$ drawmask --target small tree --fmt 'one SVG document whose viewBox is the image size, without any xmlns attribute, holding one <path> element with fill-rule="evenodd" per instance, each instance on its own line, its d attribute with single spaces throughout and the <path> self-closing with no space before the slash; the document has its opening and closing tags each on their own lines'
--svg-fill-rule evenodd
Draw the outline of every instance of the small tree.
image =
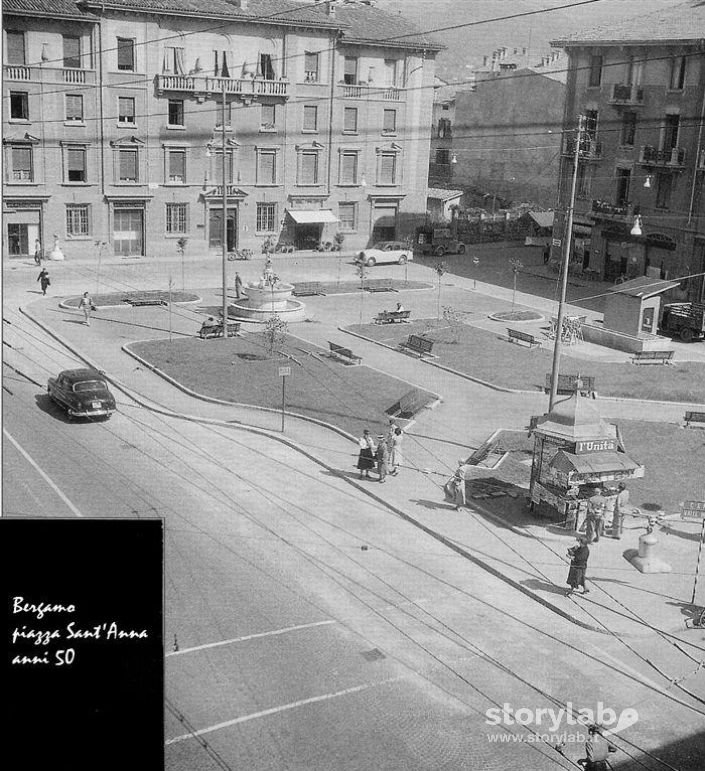
<svg viewBox="0 0 705 771">
<path fill-rule="evenodd" d="M 275 353 L 279 353 L 282 346 L 285 340 L 288 329 L 288 323 L 282 320 L 277 313 L 273 313 L 266 322 L 264 334 L 268 355 L 271 358 Z"/>
<path fill-rule="evenodd" d="M 438 278 L 438 286 L 437 309 L 437 319 L 440 323 L 441 315 L 441 280 L 446 271 L 446 268 L 443 262 L 435 264 L 434 269 Z"/>
<path fill-rule="evenodd" d="M 342 250 L 342 245 L 345 239 L 345 234 L 339 231 L 334 235 L 334 240 L 336 247 L 337 252 Z"/>
<path fill-rule="evenodd" d="M 512 306 L 511 311 L 514 312 L 516 290 L 517 278 L 519 272 L 522 267 L 523 269 L 523 263 L 518 259 L 511 259 L 510 263 L 512 267 L 513 275 L 513 285 Z"/>
<path fill-rule="evenodd" d="M 462 320 L 460 312 L 452 306 L 443 306 L 443 318 L 450 328 L 452 333 L 452 342 L 456 345 L 459 341 L 460 328 L 462 324 Z"/>
<path fill-rule="evenodd" d="M 105 249 L 109 244 L 105 241 L 99 239 L 94 241 L 98 256 L 97 264 L 96 279 L 96 294 L 99 290 L 99 285 L 101 265 L 102 257 Z"/>
<path fill-rule="evenodd" d="M 185 289 L 185 275 L 184 271 L 185 251 L 188 241 L 187 237 L 180 237 L 177 241 L 177 250 L 181 258 L 182 287 L 182 291 L 186 290 Z"/>
</svg>

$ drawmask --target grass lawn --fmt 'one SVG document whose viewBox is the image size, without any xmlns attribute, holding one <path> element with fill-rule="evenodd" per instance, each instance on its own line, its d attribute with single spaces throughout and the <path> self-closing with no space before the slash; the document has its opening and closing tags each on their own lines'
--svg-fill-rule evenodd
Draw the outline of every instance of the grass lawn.
<svg viewBox="0 0 705 771">
<path fill-rule="evenodd" d="M 202 395 L 239 403 L 280 409 L 283 385 L 277 371 L 280 366 L 291 366 L 291 374 L 286 381 L 286 407 L 288 411 L 328 422 L 356 436 L 366 427 L 375 433 L 387 430 L 388 410 L 413 388 L 410 384 L 360 365 L 352 366 L 327 357 L 321 349 L 288 335 L 282 348 L 292 359 L 278 353 L 269 359 L 262 333 L 252 333 L 236 338 L 201 340 L 197 338 L 145 341 L 130 344 L 129 349 L 188 388 Z M 435 395 L 424 392 L 425 404 L 434 401 Z"/>
<path fill-rule="evenodd" d="M 128 304 L 127 300 L 140 301 L 154 301 L 161 300 L 168 302 L 171 293 L 171 301 L 175 303 L 192 302 L 199 300 L 199 296 L 193 293 L 177 291 L 170 292 L 162 290 L 145 290 L 143 291 L 129 291 L 97 294 L 91 295 L 94 303 L 97 307 L 119 306 Z M 70 307 L 77 307 L 81 298 L 77 297 L 66 300 L 65 304 Z"/>
<path fill-rule="evenodd" d="M 434 342 L 433 352 L 439 363 L 487 382 L 510 388 L 528 390 L 543 388 L 546 374 L 551 371 L 552 351 L 510 343 L 499 335 L 505 328 L 498 326 L 498 334 L 463 324 L 451 328 L 443 323 L 437 328 L 435 319 L 413 321 L 409 324 L 352 325 L 348 329 L 380 342 L 394 346 L 411 334 L 423 335 Z M 614 363 L 575 358 L 564 354 L 561 359 L 561 373 L 594 376 L 598 393 L 605 396 L 619 396 L 653 400 L 700 402 L 705 401 L 705 362 L 679 362 L 674 366 L 636 366 L 630 363 Z"/>
<path fill-rule="evenodd" d="M 352 281 L 323 281 L 315 283 L 320 283 L 322 292 L 326 295 L 342 294 L 359 292 L 361 288 L 359 279 Z M 429 289 L 434 286 L 430 283 L 418 281 L 407 281 L 396 279 L 392 279 L 392 286 L 395 291 Z M 373 279 L 376 277 L 368 272 L 366 276 L 366 284 L 369 279 Z M 309 283 L 307 282 L 298 282 L 301 283 Z"/>
</svg>

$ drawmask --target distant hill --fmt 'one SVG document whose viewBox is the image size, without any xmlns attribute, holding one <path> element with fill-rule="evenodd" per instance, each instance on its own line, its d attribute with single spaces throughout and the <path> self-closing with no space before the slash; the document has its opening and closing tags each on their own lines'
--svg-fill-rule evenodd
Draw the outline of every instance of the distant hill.
<svg viewBox="0 0 705 771">
<path fill-rule="evenodd" d="M 550 51 L 549 41 L 563 36 L 568 33 L 611 23 L 618 20 L 681 4 L 684 0 L 599 0 L 592 3 L 568 9 L 555 10 L 516 19 L 490 22 L 433 33 L 433 37 L 448 47 L 437 57 L 437 74 L 445 80 L 453 81 L 466 79 L 472 66 L 482 62 L 483 56 L 490 56 L 495 49 L 504 46 L 511 50 L 527 48 L 527 64 L 533 64 Z M 531 11 L 554 8 L 579 0 L 377 0 L 376 6 L 392 13 L 401 13 L 424 31 Z"/>
</svg>

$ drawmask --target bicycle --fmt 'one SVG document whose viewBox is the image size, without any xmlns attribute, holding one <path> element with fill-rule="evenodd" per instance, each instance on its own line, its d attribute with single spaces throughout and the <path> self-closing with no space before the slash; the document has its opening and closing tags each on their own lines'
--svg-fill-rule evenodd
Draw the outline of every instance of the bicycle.
<svg viewBox="0 0 705 771">
<path fill-rule="evenodd" d="M 228 261 L 243 260 L 250 260 L 253 255 L 253 251 L 250 249 L 236 249 L 233 251 L 228 253 L 227 257 Z"/>
</svg>

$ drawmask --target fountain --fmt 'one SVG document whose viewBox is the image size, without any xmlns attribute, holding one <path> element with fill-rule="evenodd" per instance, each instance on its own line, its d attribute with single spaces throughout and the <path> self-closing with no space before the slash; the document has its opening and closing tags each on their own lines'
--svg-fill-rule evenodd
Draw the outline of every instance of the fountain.
<svg viewBox="0 0 705 771">
<path fill-rule="evenodd" d="M 275 313 L 283 320 L 288 322 L 304 320 L 305 314 L 305 304 L 301 301 L 292 298 L 293 284 L 281 282 L 278 276 L 273 271 L 271 260 L 268 259 L 261 278 L 256 282 L 249 282 L 242 287 L 246 297 L 237 300 L 229 304 L 229 317 L 244 321 L 259 322 L 266 322 L 271 315 Z"/>
</svg>

